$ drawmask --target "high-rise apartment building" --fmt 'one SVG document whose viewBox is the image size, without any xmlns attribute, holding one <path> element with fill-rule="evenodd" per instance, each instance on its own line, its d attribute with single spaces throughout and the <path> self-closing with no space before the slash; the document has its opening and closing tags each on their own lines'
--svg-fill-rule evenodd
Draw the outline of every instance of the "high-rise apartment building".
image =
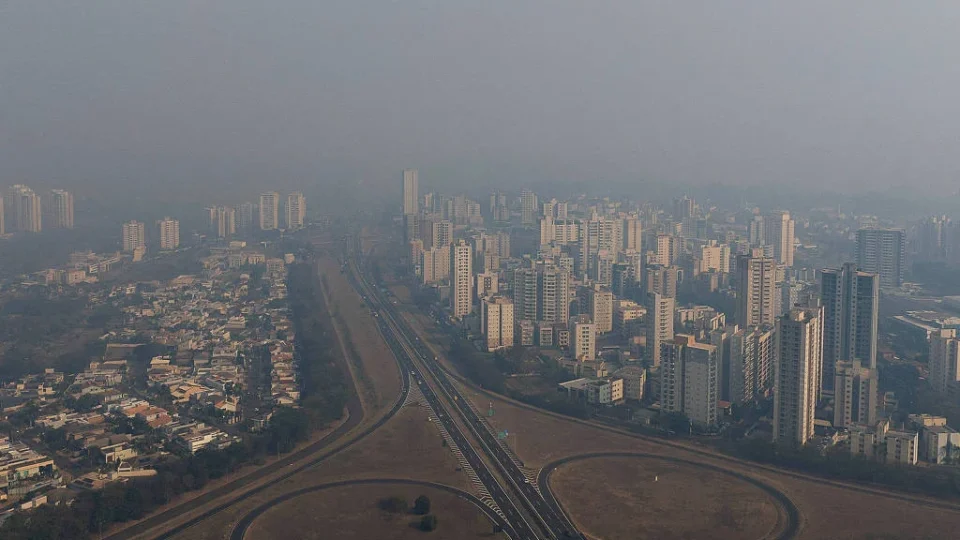
<svg viewBox="0 0 960 540">
<path fill-rule="evenodd" d="M 813 437 L 814 429 L 815 409 L 820 395 L 822 371 L 823 331 L 822 319 L 823 307 L 815 308 L 796 308 L 776 319 L 776 361 L 774 395 L 774 418 L 773 441 L 778 444 L 801 446 Z"/>
<path fill-rule="evenodd" d="M 877 423 L 878 401 L 878 370 L 863 366 L 859 360 L 837 362 L 834 371 L 835 380 L 834 385 L 835 399 L 833 428 L 848 428 L 856 424 L 872 426 Z"/>
<path fill-rule="evenodd" d="M 661 344 L 661 360 L 659 370 L 661 411 L 683 413 L 694 423 L 707 426 L 716 424 L 718 419 L 717 404 L 719 399 L 720 361 L 717 346 L 697 342 L 693 336 L 679 334 Z"/>
<path fill-rule="evenodd" d="M 476 275 L 475 293 L 478 300 L 481 300 L 495 296 L 499 293 L 499 275 L 495 272 L 484 272 Z"/>
<path fill-rule="evenodd" d="M 453 317 L 461 318 L 471 313 L 473 305 L 473 279 L 472 248 L 465 240 L 461 239 L 451 249 L 451 283 L 450 300 Z"/>
<path fill-rule="evenodd" d="M 664 266 L 673 266 L 677 261 L 681 252 L 681 244 L 680 240 L 677 236 L 669 234 L 658 234 L 656 237 L 656 264 Z"/>
<path fill-rule="evenodd" d="M 491 352 L 500 349 L 512 347 L 514 343 L 514 321 L 513 304 L 508 298 L 496 296 L 482 300 L 482 310 L 481 315 L 487 352 Z"/>
<path fill-rule="evenodd" d="M 169 217 L 165 217 L 158 222 L 159 242 L 161 250 L 173 250 L 178 248 L 180 242 L 179 225 L 179 221 Z"/>
<path fill-rule="evenodd" d="M 256 216 L 257 210 L 256 205 L 250 202 L 241 203 L 237 208 L 237 225 L 239 229 L 245 232 L 248 232 L 252 230 L 256 221 Z"/>
<path fill-rule="evenodd" d="M 56 228 L 61 228 L 72 229 L 74 226 L 74 200 L 72 194 L 64 190 L 51 190 L 51 215 L 53 219 L 53 223 Z"/>
<path fill-rule="evenodd" d="M 237 222 L 235 208 L 223 206 L 217 206 L 217 237 L 224 238 L 230 237 L 236 234 L 236 226 Z"/>
<path fill-rule="evenodd" d="M 960 340 L 955 329 L 938 329 L 930 336 L 929 358 L 930 372 L 929 377 L 930 383 L 934 391 L 941 395 L 956 392 L 960 387 Z"/>
<path fill-rule="evenodd" d="M 755 253 L 751 255 L 741 255 L 737 257 L 736 271 L 737 275 L 736 285 L 737 301 L 736 315 L 738 324 L 743 328 L 766 325 L 773 325 L 777 315 L 776 262 L 771 258 L 755 256 L 760 253 Z"/>
<path fill-rule="evenodd" d="M 856 239 L 857 265 L 860 270 L 867 272 L 878 274 L 881 287 L 898 287 L 902 285 L 905 262 L 905 232 L 901 229 L 890 229 L 870 228 L 858 230 Z"/>
<path fill-rule="evenodd" d="M 657 264 L 648 266 L 645 270 L 646 280 L 646 292 L 659 294 L 665 297 L 676 298 L 679 278 L 679 267 L 675 266 L 665 266 Z"/>
<path fill-rule="evenodd" d="M 286 211 L 286 219 L 285 223 L 288 230 L 298 230 L 304 228 L 306 215 L 306 200 L 301 192 L 293 192 L 288 195 L 285 209 Z"/>
<path fill-rule="evenodd" d="M 694 216 L 696 205 L 695 200 L 685 195 L 682 197 L 674 199 L 674 205 L 673 216 L 676 221 L 680 221 Z"/>
<path fill-rule="evenodd" d="M 261 230 L 275 230 L 279 228 L 279 201 L 280 195 L 276 192 L 265 192 L 260 195 L 259 208 L 259 224 Z"/>
<path fill-rule="evenodd" d="M 674 338 L 674 333 L 675 299 L 655 293 L 647 293 L 646 306 L 647 311 L 645 324 L 646 340 L 646 361 L 649 366 L 655 367 L 660 365 L 661 344 Z"/>
<path fill-rule="evenodd" d="M 537 320 L 538 308 L 538 272 L 532 268 L 519 268 L 514 271 L 513 288 L 513 299 L 515 310 L 515 315 L 518 320 L 526 320 L 533 321 Z"/>
<path fill-rule="evenodd" d="M 122 250 L 125 252 L 132 252 L 137 249 L 145 247 L 145 228 L 143 223 L 138 221 L 133 220 L 122 224 Z"/>
<path fill-rule="evenodd" d="M 450 278 L 451 266 L 451 246 L 445 245 L 422 250 L 421 269 L 422 284 L 434 284 L 446 281 Z"/>
<path fill-rule="evenodd" d="M 12 205 L 13 213 L 13 219 L 16 226 L 16 230 L 23 232 L 42 232 L 42 217 L 41 198 L 30 188 L 26 186 L 18 184 L 10 187 L 10 200 L 8 204 Z"/>
<path fill-rule="evenodd" d="M 571 355 L 578 360 L 592 360 L 596 358 L 596 327 L 588 315 L 583 314 L 576 317 L 571 318 L 569 325 Z"/>
<path fill-rule="evenodd" d="M 402 174 L 403 178 L 402 183 L 402 209 L 404 215 L 418 214 L 419 210 L 418 206 L 419 200 L 418 170 L 414 169 L 405 169 Z"/>
<path fill-rule="evenodd" d="M 539 269 L 536 273 L 536 320 L 548 323 L 562 324 L 568 321 L 570 314 L 570 272 L 562 268 L 547 267 Z"/>
<path fill-rule="evenodd" d="M 539 208 L 537 196 L 535 193 L 529 190 L 522 190 L 521 195 L 521 221 L 523 225 L 533 225 L 537 223 L 538 219 Z"/>
<path fill-rule="evenodd" d="M 773 247 L 773 256 L 776 260 L 778 264 L 788 267 L 792 267 L 794 262 L 794 245 L 795 237 L 794 232 L 795 222 L 791 217 L 789 212 L 784 211 L 780 211 L 767 215 L 764 219 L 765 232 L 764 234 L 765 242 Z"/>
<path fill-rule="evenodd" d="M 835 366 L 840 361 L 859 361 L 868 369 L 876 369 L 879 299 L 879 279 L 876 274 L 858 271 L 853 263 L 848 263 L 837 269 L 824 269 L 821 274 L 821 300 L 824 308 L 823 357 L 823 376 L 824 390 L 833 390 Z"/>
<path fill-rule="evenodd" d="M 505 193 L 496 190 L 490 197 L 491 218 L 495 222 L 510 222 L 510 211 L 507 197 Z"/>
<path fill-rule="evenodd" d="M 728 372 L 726 380 L 728 400 L 738 404 L 752 401 L 773 386 L 775 334 L 774 327 L 769 327 L 737 329 L 729 333 Z"/>
<path fill-rule="evenodd" d="M 630 252 L 642 253 L 642 220 L 638 217 L 634 215 L 624 218 L 621 227 L 622 231 L 623 251 Z"/>
<path fill-rule="evenodd" d="M 598 334 L 604 334 L 613 331 L 613 316 L 614 300 L 612 291 L 597 284 L 593 288 L 588 290 L 588 310 L 595 325 Z"/>
</svg>

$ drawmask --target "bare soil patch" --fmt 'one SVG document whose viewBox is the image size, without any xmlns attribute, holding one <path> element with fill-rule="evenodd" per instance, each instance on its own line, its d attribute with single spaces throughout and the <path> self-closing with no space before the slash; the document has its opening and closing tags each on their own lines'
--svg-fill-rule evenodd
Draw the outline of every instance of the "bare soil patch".
<svg viewBox="0 0 960 540">
<path fill-rule="evenodd" d="M 668 539 L 763 538 L 777 526 L 778 505 L 760 488 L 732 476 L 699 467 L 646 458 L 626 458 L 612 457 L 587 459 L 562 465 L 550 477 L 551 486 L 558 499 L 584 532 L 594 537 L 609 540 L 647 538 Z"/>
</svg>

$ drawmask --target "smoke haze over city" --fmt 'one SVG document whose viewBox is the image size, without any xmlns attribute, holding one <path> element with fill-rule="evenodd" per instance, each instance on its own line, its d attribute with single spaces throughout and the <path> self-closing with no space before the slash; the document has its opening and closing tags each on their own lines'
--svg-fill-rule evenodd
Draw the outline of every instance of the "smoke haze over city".
<svg viewBox="0 0 960 540">
<path fill-rule="evenodd" d="M 299 190 L 336 185 L 394 189 L 397 168 L 419 166 L 425 184 L 451 188 L 531 182 L 646 182 L 686 185 L 790 185 L 850 192 L 909 186 L 932 193 L 955 193 L 960 163 L 956 132 L 960 70 L 953 58 L 959 47 L 960 6 L 955 2 L 842 2 L 805 2 L 787 6 L 756 2 L 691 3 L 545 1 L 508 3 L 442 2 L 110 2 L 95 0 L 83 2 L 12 2 L 0 8 L 0 176 L 15 181 L 55 184 L 79 192 L 107 187 L 174 195 L 173 186 L 212 190 L 230 186 L 255 193 L 264 182 Z"/>
</svg>

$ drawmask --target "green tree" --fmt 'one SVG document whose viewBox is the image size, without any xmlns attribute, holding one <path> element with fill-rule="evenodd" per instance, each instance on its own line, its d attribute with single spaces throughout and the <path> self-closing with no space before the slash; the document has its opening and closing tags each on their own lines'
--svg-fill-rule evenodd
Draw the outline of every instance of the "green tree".
<svg viewBox="0 0 960 540">
<path fill-rule="evenodd" d="M 415 500 L 413 512 L 419 515 L 425 515 L 430 513 L 431 505 L 430 499 L 426 495 L 421 495 Z"/>
<path fill-rule="evenodd" d="M 435 530 L 437 526 L 438 521 L 435 515 L 426 515 L 421 518 L 420 525 L 421 530 L 429 532 Z"/>
</svg>

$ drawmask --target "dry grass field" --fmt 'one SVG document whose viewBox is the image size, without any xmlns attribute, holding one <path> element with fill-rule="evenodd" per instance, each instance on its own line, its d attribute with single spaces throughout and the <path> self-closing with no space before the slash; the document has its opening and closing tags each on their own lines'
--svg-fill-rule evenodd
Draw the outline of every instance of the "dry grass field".
<svg viewBox="0 0 960 540">
<path fill-rule="evenodd" d="M 254 521 L 246 536 L 247 540 L 266 540 L 278 538 L 366 540 L 473 539 L 503 537 L 492 534 L 493 524 L 479 508 L 451 493 L 432 488 L 406 485 L 357 485 L 332 488 L 302 495 L 269 510 Z M 380 499 L 393 496 L 404 497 L 410 505 L 421 493 L 431 500 L 431 513 L 439 519 L 437 529 L 431 532 L 420 531 L 415 525 L 421 517 L 409 514 L 394 514 L 381 510 L 378 506 Z"/>
<path fill-rule="evenodd" d="M 592 458 L 561 465 L 550 477 L 551 486 L 558 499 L 570 513 L 582 531 L 593 537 L 607 540 L 648 538 L 660 539 L 765 538 L 777 525 L 778 505 L 758 487 L 726 474 L 692 466 L 645 458 Z"/>
</svg>

